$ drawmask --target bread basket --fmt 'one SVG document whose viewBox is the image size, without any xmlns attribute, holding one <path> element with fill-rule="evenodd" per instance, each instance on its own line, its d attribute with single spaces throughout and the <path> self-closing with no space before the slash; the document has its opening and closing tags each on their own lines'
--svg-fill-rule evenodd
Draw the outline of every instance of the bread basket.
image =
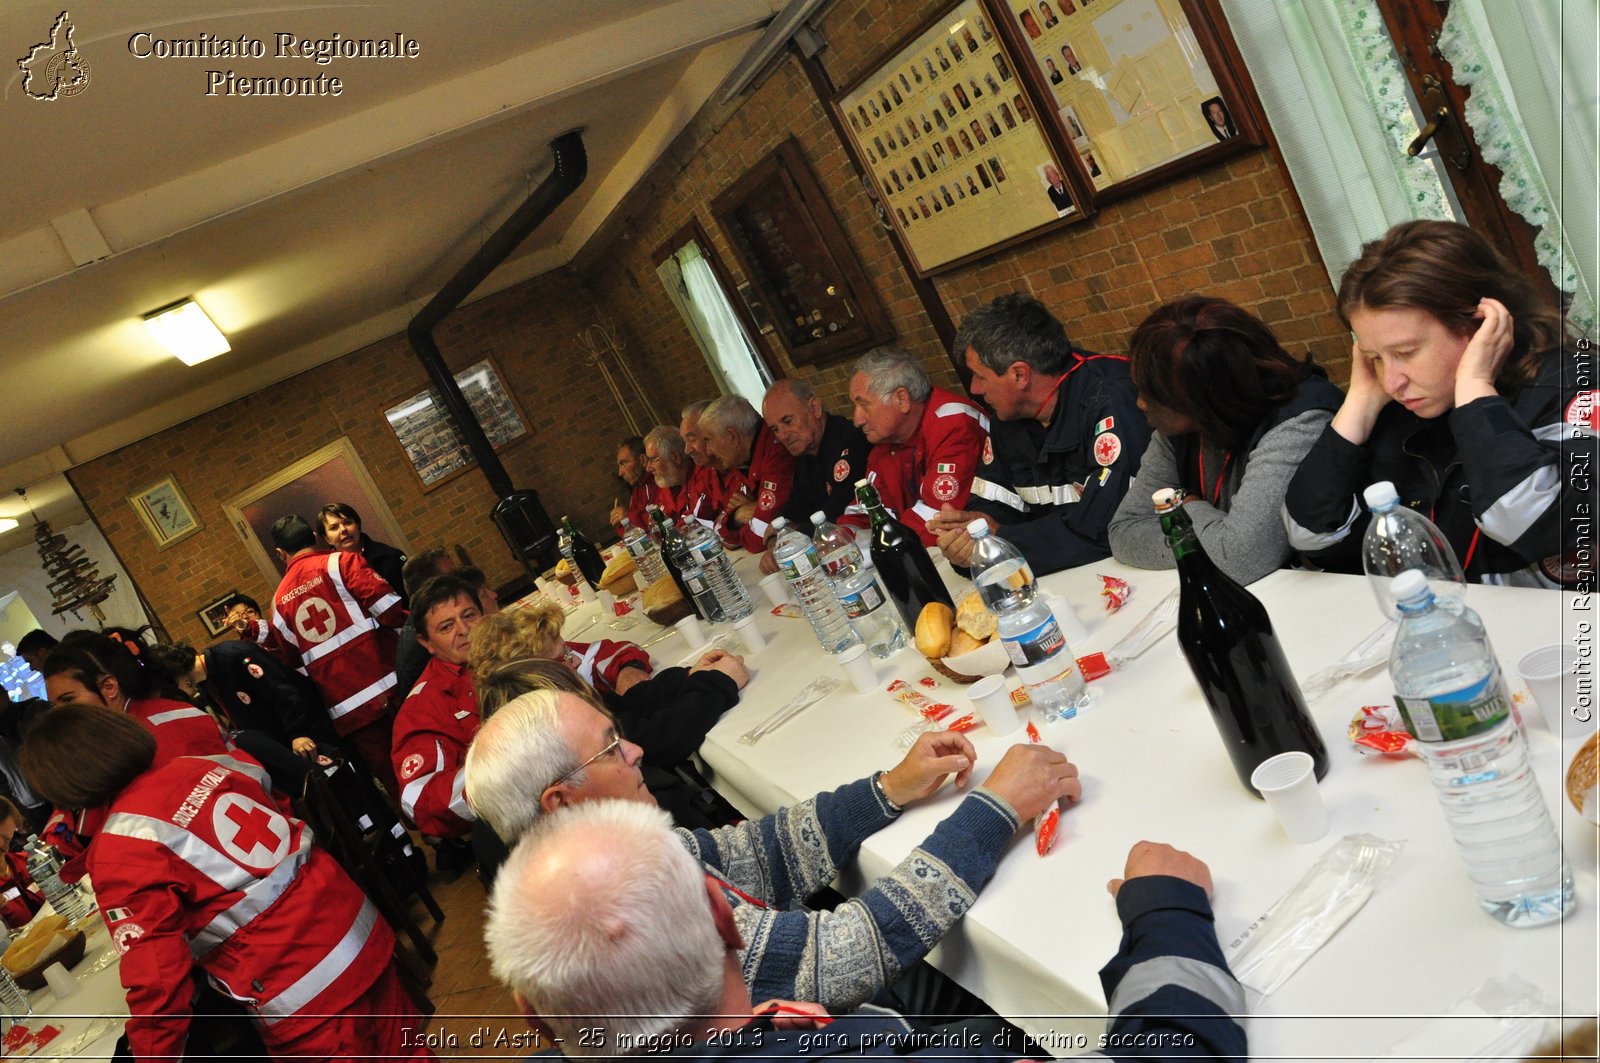
<svg viewBox="0 0 1600 1063">
<path fill-rule="evenodd" d="M 46 955 L 25 970 L 15 975 L 14 979 L 21 988 L 28 991 L 40 989 L 46 985 L 44 972 L 51 964 L 58 963 L 69 970 L 78 964 L 84 957 L 86 948 L 86 936 L 82 930 L 62 931 L 62 936 L 66 938 L 65 946 L 54 952 Z"/>
<path fill-rule="evenodd" d="M 1596 731 L 1578 750 L 1568 768 L 1565 783 L 1567 795 L 1575 808 L 1589 820 L 1600 823 L 1600 809 L 1585 808 L 1584 797 L 1586 792 L 1593 791 L 1597 784 L 1597 765 L 1600 761 L 1600 731 Z"/>
</svg>

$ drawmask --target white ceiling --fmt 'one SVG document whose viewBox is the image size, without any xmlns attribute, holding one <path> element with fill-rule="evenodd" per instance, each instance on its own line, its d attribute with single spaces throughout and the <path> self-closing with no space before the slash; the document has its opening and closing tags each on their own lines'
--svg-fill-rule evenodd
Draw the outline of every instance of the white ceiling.
<svg viewBox="0 0 1600 1063">
<path fill-rule="evenodd" d="M 473 296 L 479 297 L 567 263 L 737 64 L 784 0 L 389 0 L 362 4 L 153 0 L 72 2 L 66 11 L 88 80 L 81 93 L 46 101 L 28 97 L 16 62 L 49 36 L 66 0 L 4 0 L 0 13 L 0 369 L 8 402 L 0 427 L 0 516 L 21 516 L 25 526 L 0 537 L 1 551 L 32 535 L 13 487 L 26 485 L 39 516 L 60 520 L 75 504 L 59 472 L 396 332 L 549 170 L 549 140 L 581 126 L 590 161 L 588 181 Z M 142 312 L 193 295 L 230 337 L 231 353 L 187 368 L 153 344 L 139 321 Z M 420 48 L 416 59 L 337 59 L 327 65 L 274 55 L 279 32 L 305 39 L 408 37 Z M 342 96 L 207 97 L 207 70 L 231 68 L 246 76 L 340 77 Z M 268 52 L 265 58 L 137 58 L 149 46 L 141 31 L 156 39 L 257 38 Z"/>
</svg>

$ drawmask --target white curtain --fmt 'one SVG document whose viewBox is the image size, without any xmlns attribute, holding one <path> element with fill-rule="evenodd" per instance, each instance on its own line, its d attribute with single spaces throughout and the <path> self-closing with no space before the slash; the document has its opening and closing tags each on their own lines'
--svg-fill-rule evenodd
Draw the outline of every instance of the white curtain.
<svg viewBox="0 0 1600 1063">
<path fill-rule="evenodd" d="M 70 612 L 57 615 L 52 612 L 54 598 L 47 589 L 52 577 L 43 569 L 37 545 L 24 539 L 25 545 L 20 545 L 0 556 L 0 596 L 15 590 L 38 621 L 41 629 L 59 638 L 71 629 L 97 626 L 88 608 L 81 609 L 76 617 Z M 100 604 L 108 625 L 119 625 L 137 628 L 150 623 L 129 577 L 117 560 L 109 544 L 91 522 L 54 529 L 72 543 L 84 547 L 84 556 L 94 563 L 102 577 L 114 575 L 118 577 L 107 600 Z M 196 610 L 203 603 L 195 602 Z"/>
<path fill-rule="evenodd" d="M 1453 219 L 1442 181 L 1432 160 L 1405 156 L 1404 149 L 1419 131 L 1408 87 L 1374 0 L 1222 0 L 1223 7 L 1309 220 L 1323 263 L 1335 285 L 1362 245 L 1401 221 L 1424 217 Z"/>
<path fill-rule="evenodd" d="M 697 244 L 690 242 L 661 264 L 658 274 L 701 350 L 721 391 L 725 394 L 741 394 L 759 409 L 770 380 L 745 331 Z"/>
<path fill-rule="evenodd" d="M 1438 45 L 1450 63 L 1457 81 L 1471 88 L 1465 115 L 1485 159 L 1503 171 L 1500 192 L 1510 207 L 1541 230 L 1535 244 L 1539 259 L 1557 286 L 1573 296 L 1568 318 L 1574 329 L 1593 338 L 1596 324 L 1597 264 L 1597 95 L 1600 67 L 1596 60 L 1600 15 L 1593 0 L 1528 0 L 1516 4 L 1499 0 L 1454 0 Z"/>
</svg>

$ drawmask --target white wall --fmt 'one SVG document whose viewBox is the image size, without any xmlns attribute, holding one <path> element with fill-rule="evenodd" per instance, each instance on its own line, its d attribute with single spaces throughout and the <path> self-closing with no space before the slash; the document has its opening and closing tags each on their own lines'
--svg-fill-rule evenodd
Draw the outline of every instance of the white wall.
<svg viewBox="0 0 1600 1063">
<path fill-rule="evenodd" d="M 71 612 L 53 615 L 53 597 L 45 591 L 52 578 L 44 570 L 36 544 L 30 543 L 0 555 L 0 596 L 16 591 L 47 632 L 58 637 L 75 628 L 97 626 L 89 609 L 80 609 L 77 618 Z M 106 616 L 106 623 L 138 628 L 150 622 L 139 601 L 128 576 L 114 556 L 108 543 L 91 522 L 84 522 L 54 530 L 66 536 L 69 543 L 83 546 L 85 555 L 94 561 L 101 576 L 117 575 L 109 598 L 100 605 Z"/>
</svg>

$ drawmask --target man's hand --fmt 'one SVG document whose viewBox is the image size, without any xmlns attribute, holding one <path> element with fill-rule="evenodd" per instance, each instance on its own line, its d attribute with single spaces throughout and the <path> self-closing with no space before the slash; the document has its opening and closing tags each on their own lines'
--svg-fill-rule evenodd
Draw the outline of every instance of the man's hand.
<svg viewBox="0 0 1600 1063">
<path fill-rule="evenodd" d="M 1379 413 L 1391 400 L 1375 370 L 1373 361 L 1362 352 L 1357 344 L 1353 344 L 1351 354 L 1351 371 L 1345 399 L 1332 420 L 1332 426 L 1341 437 L 1356 445 L 1365 445 Z"/>
<path fill-rule="evenodd" d="M 1514 342 L 1513 317 L 1503 303 L 1491 298 L 1482 298 L 1476 315 L 1482 318 L 1482 323 L 1469 342 L 1458 364 L 1455 379 L 1455 403 L 1458 407 L 1479 398 L 1498 394 L 1494 380 Z"/>
<path fill-rule="evenodd" d="M 615 691 L 618 696 L 625 694 L 628 690 L 649 677 L 643 668 L 630 664 L 622 667 L 618 673 L 614 686 Z"/>
<path fill-rule="evenodd" d="M 255 622 L 242 614 L 228 620 L 228 624 L 236 634 L 243 638 L 253 638 L 255 631 Z"/>
<path fill-rule="evenodd" d="M 763 575 L 775 574 L 779 571 L 778 564 L 774 557 L 773 549 L 770 545 L 762 555 L 759 565 L 759 569 Z"/>
<path fill-rule="evenodd" d="M 1210 871 L 1206 864 L 1188 853 L 1166 844 L 1147 841 L 1137 842 L 1131 849 L 1127 859 L 1123 877 L 1110 880 L 1106 887 L 1114 898 L 1126 880 L 1144 876 L 1163 875 L 1179 878 L 1201 887 L 1209 898 L 1213 896 L 1213 885 Z"/>
<path fill-rule="evenodd" d="M 292 739 L 291 748 L 294 753 L 305 758 L 315 757 L 317 753 L 316 743 L 308 737 L 297 737 Z"/>
<path fill-rule="evenodd" d="M 1046 745 L 1034 744 L 1016 744 L 1008 750 L 982 785 L 1007 801 L 1016 811 L 1023 822 L 1027 823 L 1047 810 L 1058 800 L 1076 801 L 1081 797 L 1082 789 L 1078 768 L 1064 755 Z"/>
<path fill-rule="evenodd" d="M 757 512 L 757 504 L 753 502 L 747 502 L 732 508 L 731 515 L 734 521 L 741 525 L 748 525 Z"/>
<path fill-rule="evenodd" d="M 739 689 L 743 689 L 749 681 L 749 673 L 742 657 L 723 650 L 718 649 L 709 651 L 690 669 L 690 675 L 701 671 L 712 670 L 719 671 L 733 679 Z"/>
<path fill-rule="evenodd" d="M 626 508 L 616 504 L 610 512 L 608 519 L 609 523 L 614 526 L 620 524 L 622 520 L 628 516 Z"/>
<path fill-rule="evenodd" d="M 895 805 L 902 807 L 930 796 L 938 790 L 948 775 L 954 773 L 957 788 L 966 786 L 976 762 L 975 749 L 965 736 L 955 732 L 939 731 L 920 735 L 901 763 L 881 776 L 880 783 L 886 796 Z"/>
<path fill-rule="evenodd" d="M 971 511 L 958 511 L 948 504 L 944 504 L 938 515 L 928 520 L 927 527 L 937 538 L 937 544 L 944 556 L 954 564 L 965 567 L 970 560 L 975 542 L 966 531 L 967 524 L 974 519 L 984 519 L 992 533 L 998 529 L 998 523 L 988 515 Z"/>
<path fill-rule="evenodd" d="M 752 1008 L 752 1014 L 757 1017 L 770 1016 L 773 1029 L 786 1030 L 808 1030 L 819 1029 L 832 1023 L 833 1019 L 824 1006 L 815 1003 L 777 1000 L 770 1000 Z"/>
</svg>

